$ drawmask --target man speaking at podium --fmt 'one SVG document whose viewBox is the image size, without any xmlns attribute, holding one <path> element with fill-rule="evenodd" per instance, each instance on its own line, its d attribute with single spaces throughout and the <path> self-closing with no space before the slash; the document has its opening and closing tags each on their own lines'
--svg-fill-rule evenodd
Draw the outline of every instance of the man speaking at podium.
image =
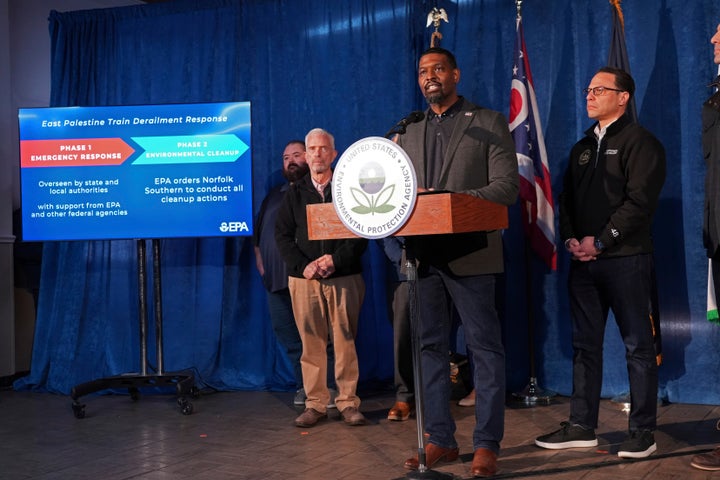
<svg viewBox="0 0 720 480">
<path fill-rule="evenodd" d="M 501 327 L 495 304 L 495 287 L 497 278 L 504 270 L 501 231 L 410 237 L 409 249 L 418 261 L 418 334 L 420 339 L 424 398 L 425 433 L 429 435 L 426 451 L 426 466 L 431 467 L 438 462 L 455 460 L 460 452 L 454 434 L 456 427 L 450 411 L 449 339 L 451 334 L 450 301 L 456 306 L 464 328 L 468 353 L 475 365 L 473 374 L 476 394 L 475 411 L 476 423 L 473 434 L 473 458 L 471 474 L 476 477 L 493 476 L 497 470 L 496 461 L 504 431 L 505 357 L 501 336 Z M 405 134 L 399 137 L 398 143 L 408 154 L 417 172 L 418 192 L 441 190 L 467 194 L 507 206 L 515 202 L 519 190 L 517 159 L 507 120 L 502 114 L 475 105 L 458 94 L 456 88 L 461 76 L 454 55 L 445 49 L 434 47 L 425 51 L 419 59 L 418 84 L 429 105 L 424 120 L 408 125 Z M 418 469 L 418 456 L 405 461 L 405 468 Z"/>
</svg>

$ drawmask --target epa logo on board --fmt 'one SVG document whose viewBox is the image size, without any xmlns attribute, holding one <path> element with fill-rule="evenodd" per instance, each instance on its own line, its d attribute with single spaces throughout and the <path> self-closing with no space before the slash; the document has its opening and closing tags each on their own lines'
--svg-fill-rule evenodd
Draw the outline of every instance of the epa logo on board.
<svg viewBox="0 0 720 480">
<path fill-rule="evenodd" d="M 249 232 L 248 226 L 246 222 L 234 221 L 230 222 L 221 222 L 220 227 L 219 225 L 219 230 L 224 233 L 233 232 Z"/>
</svg>

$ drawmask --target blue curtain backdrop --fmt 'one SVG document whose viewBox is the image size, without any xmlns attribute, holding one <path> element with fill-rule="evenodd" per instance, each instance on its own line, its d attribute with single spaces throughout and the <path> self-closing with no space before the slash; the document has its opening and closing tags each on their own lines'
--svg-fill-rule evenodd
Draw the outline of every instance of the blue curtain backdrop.
<svg viewBox="0 0 720 480">
<path fill-rule="evenodd" d="M 336 0 L 179 0 L 142 6 L 49 14 L 52 49 L 52 106 L 233 101 L 251 101 L 255 211 L 270 186 L 279 181 L 280 155 L 285 142 L 319 125 L 334 133 L 340 153 L 359 138 L 382 134 L 408 112 L 425 106 L 417 88 L 415 66 L 418 54 L 429 45 L 428 13 L 434 6 L 445 8 L 451 23 L 442 23 L 442 46 L 455 51 L 462 72 L 459 91 L 477 103 L 508 113 L 516 12 L 514 0 L 443 1 Z M 623 4 L 628 52 L 637 87 L 636 99 L 640 121 L 660 138 L 668 152 L 668 176 L 654 227 L 665 360 L 660 372 L 662 396 L 673 402 L 720 403 L 720 330 L 705 320 L 707 262 L 701 243 L 704 166 L 700 146 L 700 107 L 710 92 L 706 85 L 716 74 L 709 39 L 720 20 L 718 0 L 627 0 Z M 262 284 L 255 269 L 250 238 L 165 240 L 161 242 L 166 371 L 194 369 L 201 385 L 224 390 L 291 389 L 292 373 L 271 332 Z M 67 394 L 75 384 L 110 375 L 139 370 L 136 241 L 46 242 L 31 373 L 14 386 Z M 523 4 L 523 23 L 556 196 L 559 191 L 569 149 L 589 125 L 580 91 L 607 58 L 613 22 L 608 0 L 556 0 Z M 509 389 L 522 390 L 530 376 L 526 312 L 531 308 L 535 318 L 536 372 L 540 385 L 566 395 L 571 393 L 571 344 L 566 283 L 569 258 L 561 250 L 558 272 L 549 272 L 537 258 L 526 265 L 518 207 L 513 207 L 505 236 L 507 269 L 503 309 Z M 358 339 L 362 381 L 386 380 L 392 376 L 392 334 L 385 312 L 383 255 L 374 243 L 365 256 L 367 290 Z M 603 395 L 612 396 L 628 391 L 623 349 L 613 319 L 608 322 Z M 528 274 L 534 287 L 528 300 L 524 285 Z"/>
</svg>

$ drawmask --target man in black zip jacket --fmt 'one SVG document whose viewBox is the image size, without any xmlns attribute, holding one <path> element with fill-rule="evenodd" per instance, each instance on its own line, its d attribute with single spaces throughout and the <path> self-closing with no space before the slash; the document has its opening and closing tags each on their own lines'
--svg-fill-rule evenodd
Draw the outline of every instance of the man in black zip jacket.
<svg viewBox="0 0 720 480">
<path fill-rule="evenodd" d="M 654 432 L 656 428 L 658 369 L 655 335 L 659 333 L 653 320 L 651 293 L 654 279 L 653 246 L 651 235 L 652 220 L 666 175 L 666 161 L 663 145 L 649 132 L 624 114 L 635 89 L 633 78 L 623 70 L 603 66 L 585 89 L 588 117 L 597 121 L 572 149 L 564 181 L 564 190 L 559 197 L 560 231 L 566 249 L 572 256 L 568 281 L 573 333 L 573 389 L 569 422 L 563 422 L 561 430 L 536 438 L 536 446 L 552 449 L 597 446 L 596 433 L 602 381 L 603 341 L 608 312 L 612 309 L 625 346 L 630 388 L 629 436 L 620 446 L 618 456 L 625 458 L 644 458 L 656 451 Z"/>
<path fill-rule="evenodd" d="M 310 427 L 326 417 L 330 395 L 327 383 L 327 351 L 328 335 L 332 335 L 335 357 L 335 377 L 338 393 L 334 402 L 347 425 L 363 425 L 367 421 L 359 410 L 360 400 L 356 394 L 359 372 L 358 360 L 354 342 L 365 288 L 362 272 L 361 257 L 367 246 L 367 239 L 309 240 L 306 210 L 307 205 L 332 201 L 331 196 L 332 163 L 337 155 L 332 134 L 322 129 L 313 129 L 306 136 L 306 160 L 311 172 L 290 186 L 278 211 L 275 230 L 276 245 L 288 267 L 288 282 L 294 314 L 303 346 L 301 361 L 303 383 L 307 397 L 304 412 L 294 420 L 297 427 Z"/>
<path fill-rule="evenodd" d="M 711 270 L 716 301 L 720 298 L 720 75 L 709 86 L 715 89 L 713 94 L 702 106 L 702 139 L 703 153 L 706 167 L 703 230 L 703 241 L 708 258 L 712 260 L 711 265 Z M 691 465 L 696 468 L 708 471 L 715 471 L 720 470 L 720 446 L 709 452 L 696 455 L 691 459 Z M 719 23 L 710 41 L 713 46 L 714 64 L 720 64 L 720 24 Z"/>
</svg>

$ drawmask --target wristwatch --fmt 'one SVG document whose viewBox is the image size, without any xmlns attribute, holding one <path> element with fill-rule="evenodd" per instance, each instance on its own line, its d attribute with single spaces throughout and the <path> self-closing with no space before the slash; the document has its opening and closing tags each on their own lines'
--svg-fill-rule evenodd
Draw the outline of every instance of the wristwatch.
<svg viewBox="0 0 720 480">
<path fill-rule="evenodd" d="M 594 241 L 594 247 L 600 252 L 604 251 L 605 247 L 604 245 L 599 238 L 596 237 Z"/>
</svg>

